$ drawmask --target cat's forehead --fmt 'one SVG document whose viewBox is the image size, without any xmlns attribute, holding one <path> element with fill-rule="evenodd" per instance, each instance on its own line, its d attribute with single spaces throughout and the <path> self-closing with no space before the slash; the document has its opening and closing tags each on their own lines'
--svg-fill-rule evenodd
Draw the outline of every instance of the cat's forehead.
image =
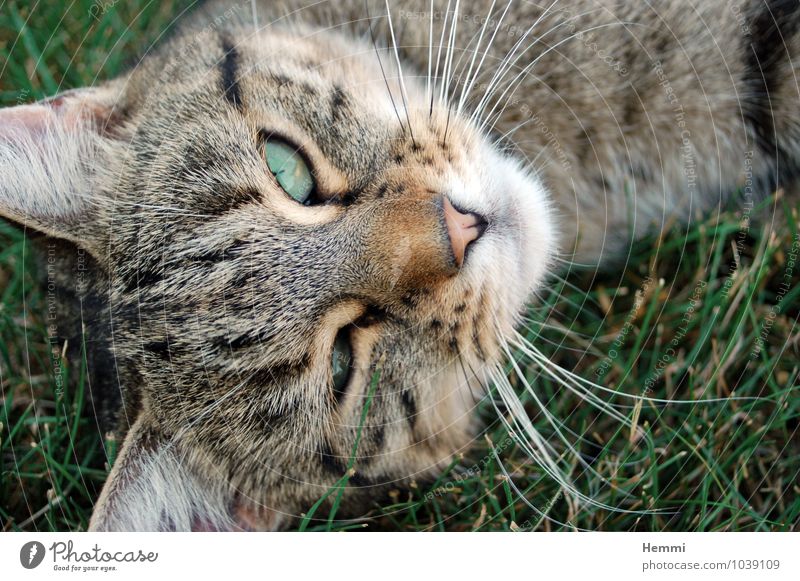
<svg viewBox="0 0 800 581">
<path fill-rule="evenodd" d="M 351 180 L 370 179 L 389 165 L 439 167 L 444 173 L 451 164 L 457 173 L 469 172 L 467 158 L 474 157 L 482 142 L 469 124 L 438 104 L 432 107 L 420 78 L 412 70 L 404 70 L 402 85 L 389 53 L 367 42 L 356 42 L 335 33 L 315 31 L 302 32 L 271 29 L 256 34 L 250 29 L 234 29 L 175 39 L 173 48 L 163 53 L 166 62 L 156 60 L 137 76 L 146 101 L 157 102 L 158 107 L 145 107 L 145 115 L 159 117 L 156 128 L 167 118 L 171 127 L 177 118 L 191 124 L 204 124 L 202 133 L 191 132 L 197 138 L 208 137 L 210 147 L 230 140 L 220 136 L 245 125 L 253 130 L 277 134 L 301 148 L 316 150 Z"/>
<path fill-rule="evenodd" d="M 310 86 L 321 88 L 334 84 L 347 86 L 351 90 L 359 89 L 367 92 L 374 87 L 384 91 L 386 82 L 394 83 L 391 63 L 384 64 L 385 53 L 382 57 L 373 45 L 348 39 L 336 33 L 314 30 L 303 32 L 276 29 L 252 34 L 234 31 L 220 34 L 226 53 L 231 49 L 240 57 L 245 74 L 264 72 L 268 74 L 285 75 L 297 83 L 305 83 Z"/>
<path fill-rule="evenodd" d="M 169 94 L 188 88 L 203 88 L 211 95 L 217 94 L 221 82 L 224 94 L 234 99 L 245 98 L 253 108 L 282 107 L 299 116 L 312 116 L 318 109 L 345 109 L 350 101 L 357 101 L 359 116 L 372 122 L 397 122 L 397 107 L 402 107 L 400 83 L 392 62 L 371 45 L 345 38 L 339 34 L 322 31 L 301 32 L 271 27 L 256 33 L 249 29 L 235 28 L 178 37 L 161 50 L 159 58 L 144 62 L 143 73 L 139 75 L 140 93 L 152 92 L 156 87 Z M 409 87 L 408 99 L 420 100 L 413 87 Z"/>
</svg>

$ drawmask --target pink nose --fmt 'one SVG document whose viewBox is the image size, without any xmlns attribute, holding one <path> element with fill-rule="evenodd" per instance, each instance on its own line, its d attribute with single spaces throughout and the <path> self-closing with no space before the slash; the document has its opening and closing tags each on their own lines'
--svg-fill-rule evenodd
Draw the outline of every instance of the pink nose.
<svg viewBox="0 0 800 581">
<path fill-rule="evenodd" d="M 479 239 L 486 229 L 487 223 L 483 217 L 475 213 L 467 213 L 460 211 L 454 207 L 447 197 L 448 196 L 444 196 L 443 205 L 445 221 L 453 253 L 457 267 L 461 268 L 469 245 Z"/>
</svg>

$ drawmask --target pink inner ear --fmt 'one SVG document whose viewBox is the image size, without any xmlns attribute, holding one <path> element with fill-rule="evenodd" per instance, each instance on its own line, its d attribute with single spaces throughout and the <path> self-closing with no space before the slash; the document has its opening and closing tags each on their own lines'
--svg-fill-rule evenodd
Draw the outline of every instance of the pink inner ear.
<svg viewBox="0 0 800 581">
<path fill-rule="evenodd" d="M 108 113 L 107 109 L 98 104 L 83 99 L 76 95 L 66 94 L 43 102 L 0 109 L 0 140 L 13 141 L 15 134 L 21 133 L 36 137 L 42 135 L 48 128 L 57 123 L 63 128 L 70 129 L 76 128 L 82 120 L 97 120 Z"/>
<path fill-rule="evenodd" d="M 56 117 L 50 107 L 38 104 L 24 105 L 10 108 L 0 109 L 0 138 L 7 140 L 11 140 L 14 134 L 21 132 L 29 134 L 39 134 L 43 132 L 49 124 L 55 121 Z"/>
</svg>

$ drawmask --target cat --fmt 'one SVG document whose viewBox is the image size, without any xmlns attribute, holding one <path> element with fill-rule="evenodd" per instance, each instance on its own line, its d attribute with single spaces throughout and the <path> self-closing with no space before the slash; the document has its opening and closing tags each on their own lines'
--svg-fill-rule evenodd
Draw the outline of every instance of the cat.
<svg viewBox="0 0 800 581">
<path fill-rule="evenodd" d="M 800 51 L 798 4 L 779 0 L 624 2 L 577 0 L 549 2 L 340 1 L 290 2 L 209 2 L 188 15 L 177 31 L 118 79 L 0 111 L 0 215 L 47 237 L 62 294 L 59 335 L 91 338 L 91 397 L 98 415 L 124 441 L 91 518 L 91 530 L 273 530 L 288 527 L 321 497 L 345 481 L 341 511 L 354 515 L 390 488 L 440 473 L 454 454 L 467 450 L 481 426 L 474 409 L 508 353 L 507 343 L 534 293 L 560 268 L 612 264 L 634 238 L 719 207 L 752 176 L 749 196 L 763 196 L 795 179 L 800 143 L 794 63 Z M 524 412 L 505 394 L 510 411 L 525 425 Z"/>
</svg>

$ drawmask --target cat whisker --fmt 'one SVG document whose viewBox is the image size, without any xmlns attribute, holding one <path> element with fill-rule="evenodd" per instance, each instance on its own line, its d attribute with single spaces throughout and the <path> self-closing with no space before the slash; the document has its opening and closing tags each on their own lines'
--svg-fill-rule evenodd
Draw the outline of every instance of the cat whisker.
<svg viewBox="0 0 800 581">
<path fill-rule="evenodd" d="M 483 112 L 493 96 L 499 88 L 505 76 L 527 52 L 544 38 L 572 21 L 597 11 L 596 9 L 577 14 L 553 26 L 538 36 L 523 49 L 519 49 L 536 26 L 540 24 L 552 7 L 556 4 L 557 0 L 550 4 L 534 23 L 512 47 L 504 57 L 488 84 L 472 116 L 472 120 L 480 120 Z"/>
<path fill-rule="evenodd" d="M 531 386 L 507 345 L 503 345 L 516 376 L 524 383 L 526 390 L 532 398 L 547 421 L 553 428 L 555 433 L 567 449 L 583 467 L 584 471 L 589 473 L 593 476 L 606 484 L 611 484 L 585 460 L 583 456 L 563 434 L 562 429 L 572 434 L 578 442 L 585 443 L 589 442 L 584 437 L 567 428 L 564 422 L 560 421 L 552 415 Z M 541 371 L 548 375 L 558 383 L 566 387 L 577 394 L 576 390 L 572 389 L 563 381 L 548 369 L 546 364 L 538 363 Z M 611 410 L 617 418 L 621 418 L 624 424 L 626 419 L 615 410 Z"/>
<path fill-rule="evenodd" d="M 432 65 L 433 37 L 434 7 L 434 1 L 431 0 L 430 11 L 430 21 L 429 34 L 428 53 L 427 68 L 426 91 L 426 104 L 430 99 L 431 105 L 431 109 L 429 112 L 429 118 L 432 113 L 432 108 L 433 104 L 432 99 L 432 89 L 431 85 Z"/>
<path fill-rule="evenodd" d="M 470 118 L 473 122 L 477 119 L 485 101 L 492 90 L 495 83 L 499 81 L 505 73 L 508 67 L 514 64 L 509 64 L 510 60 L 528 36 L 540 23 L 559 0 L 553 0 L 536 20 L 526 31 L 519 40 L 515 43 L 502 60 L 497 69 L 491 78 L 483 95 Z M 523 51 L 523 54 L 539 40 L 537 39 Z"/>
<path fill-rule="evenodd" d="M 510 414 L 510 422 L 492 399 L 492 401 L 498 416 L 510 435 L 515 439 L 522 450 L 554 481 L 572 498 L 592 504 L 598 503 L 580 492 L 573 484 L 568 475 L 568 470 L 561 467 L 554 458 L 559 456 L 549 443 L 545 440 L 534 426 L 521 404 L 513 388 L 503 372 L 495 368 L 491 374 L 492 382 L 500 395 L 502 401 Z M 563 461 L 562 454 L 559 461 Z"/>
<path fill-rule="evenodd" d="M 692 405 L 716 403 L 724 403 L 732 401 L 740 401 L 761 402 L 768 401 L 772 398 L 745 396 L 733 396 L 722 398 L 711 398 L 699 400 L 683 400 L 656 398 L 645 395 L 631 394 L 607 388 L 582 377 L 558 366 L 555 366 L 562 375 L 569 377 L 573 385 L 578 386 L 584 393 L 593 395 L 587 388 L 600 391 L 614 396 L 659 404 Z M 544 360 L 553 365 L 546 357 L 523 336 L 515 331 L 516 345 L 522 348 L 524 353 L 540 361 Z"/>
<path fill-rule="evenodd" d="M 537 514 L 560 526 L 568 526 L 556 520 L 548 517 L 536 507 L 526 498 L 524 493 L 517 487 L 499 455 L 493 442 L 487 437 L 491 452 L 509 484 L 517 496 Z M 500 419 L 511 436 L 513 437 L 514 432 L 502 413 L 498 408 L 497 404 L 491 396 L 490 390 L 482 379 L 480 378 L 471 365 L 467 364 L 473 376 L 477 379 L 483 390 L 492 402 L 492 404 Z M 557 480 L 556 476 L 559 472 L 558 468 L 554 473 L 549 472 L 547 467 L 542 466 L 546 473 Z M 494 371 L 502 374 L 499 368 L 494 370 L 491 369 L 487 372 L 491 380 Z M 541 466 L 530 450 L 525 450 L 526 454 L 531 457 Z M 525 449 L 525 443 L 521 445 Z"/>
<path fill-rule="evenodd" d="M 365 6 L 371 42 L 376 56 L 378 60 L 379 67 L 387 90 L 390 101 L 395 113 L 403 134 L 405 134 L 406 130 L 397 107 L 393 94 L 390 87 L 389 83 L 378 47 L 373 26 L 373 20 L 369 11 L 369 4 L 368 0 L 365 0 Z"/>
<path fill-rule="evenodd" d="M 455 41 L 458 23 L 458 18 L 460 6 L 460 0 L 456 0 L 450 27 L 449 35 L 445 57 L 442 82 L 440 86 L 440 93 L 439 97 L 440 101 L 444 102 L 449 104 L 449 90 L 451 69 L 455 46 Z"/>
<path fill-rule="evenodd" d="M 447 28 L 447 24 L 449 17 L 451 0 L 448 0 L 447 6 L 445 12 L 445 17 L 443 22 L 442 29 L 437 52 L 436 65 L 434 72 L 434 76 L 432 80 L 432 89 L 430 104 L 429 116 L 432 115 L 434 103 L 434 94 L 436 87 L 436 81 L 439 77 L 439 69 L 440 65 L 445 33 Z M 433 3 L 432 5 L 432 14 L 433 12 Z"/>
<path fill-rule="evenodd" d="M 441 78 L 443 83 L 440 87 L 440 100 L 450 106 L 451 92 L 455 97 L 455 90 L 451 90 L 452 83 L 459 84 L 464 70 L 467 66 L 466 62 L 462 65 L 466 55 L 473 54 L 470 60 L 470 72 L 474 66 L 474 63 L 480 51 L 481 40 L 484 34 L 489 21 L 488 16 L 478 33 L 472 35 L 466 43 L 458 48 L 460 54 L 457 61 L 455 59 L 457 30 L 455 21 L 458 17 L 459 3 L 457 2 L 453 12 L 445 55 L 445 65 Z M 444 45 L 444 37 L 447 31 L 447 20 L 451 19 L 447 13 L 440 40 L 440 50 Z M 479 38 L 475 50 L 470 50 L 476 37 Z M 489 10 L 490 15 L 497 0 L 493 0 L 492 5 Z M 487 54 L 484 50 L 484 59 Z"/>
<path fill-rule="evenodd" d="M 518 333 L 514 331 L 514 335 L 509 340 L 513 346 L 520 350 L 526 355 L 549 377 L 554 381 L 594 407 L 622 423 L 627 423 L 627 418 L 621 414 L 610 404 L 602 400 L 596 395 L 588 391 L 579 389 L 576 385 L 574 377 L 570 377 L 566 370 L 555 364 L 533 347 Z M 518 366 L 516 361 L 513 362 L 514 368 L 518 376 L 524 381 L 524 375 Z M 536 397 L 531 387 L 526 383 L 526 388 Z M 510 351 L 506 354 L 512 356 Z"/>
<path fill-rule="evenodd" d="M 508 84 L 490 111 L 488 115 L 481 114 L 483 120 L 479 126 L 479 130 L 484 130 L 486 126 L 493 126 L 494 122 L 490 123 L 490 121 L 493 117 L 497 119 L 503 114 L 508 106 L 510 99 L 508 99 L 499 112 L 495 114 L 497 108 L 506 98 L 509 91 L 513 88 L 513 91 L 507 96 L 511 97 L 520 85 L 522 80 L 535 66 L 542 58 L 563 44 L 579 36 L 593 31 L 618 25 L 636 25 L 632 22 L 616 22 L 595 26 L 575 33 L 570 35 L 549 47 L 539 55 L 530 63 L 523 68 Z M 521 55 L 511 64 L 513 65 L 523 55 Z M 493 97 L 494 93 L 490 95 Z"/>
<path fill-rule="evenodd" d="M 649 510 L 632 510 L 606 504 L 584 494 L 574 485 L 567 469 L 561 467 L 553 457 L 557 455 L 555 451 L 532 424 L 513 388 L 503 372 L 494 368 L 492 375 L 492 380 L 511 416 L 511 424 L 501 411 L 495 406 L 498 416 L 520 446 L 537 465 L 560 486 L 567 496 L 572 498 L 579 507 L 581 503 L 612 512 L 645 515 L 656 514 L 669 514 L 669 511 Z M 628 493 L 619 489 L 603 477 L 598 475 L 601 480 L 610 487 L 627 496 L 634 498 Z M 586 461 L 572 449 L 576 460 L 585 467 Z M 525 434 L 527 438 L 522 438 L 520 434 Z M 564 462 L 562 454 L 560 461 Z"/>
<path fill-rule="evenodd" d="M 493 33 L 484 51 L 473 76 L 472 72 L 477 56 L 480 51 L 481 43 L 483 37 L 487 26 L 491 19 L 496 0 L 493 0 L 490 6 L 486 20 L 481 30 L 476 49 L 474 52 L 467 72 L 465 85 L 462 89 L 457 110 L 457 115 L 461 114 L 465 100 L 467 99 L 476 79 L 477 79 L 495 38 L 511 5 L 514 0 L 509 0 Z"/>
<path fill-rule="evenodd" d="M 479 34 L 472 35 L 466 45 L 460 48 L 461 53 L 454 66 L 451 59 L 450 73 L 446 73 L 447 87 L 445 90 L 445 95 L 448 103 L 451 95 L 450 83 L 461 84 L 462 74 L 467 65 L 461 66 L 464 57 L 471 52 L 473 56 L 471 60 L 470 68 L 470 72 L 478 53 L 483 35 L 490 18 L 492 10 L 496 0 L 493 0 L 487 18 L 482 27 Z M 446 140 L 449 127 L 452 110 L 449 104 L 448 105 L 448 114 L 443 139 Z M 431 27 L 431 38 L 429 41 L 429 77 L 430 75 L 430 63 L 432 43 L 432 25 Z M 477 35 L 478 39 L 478 45 L 475 50 L 470 50 Z M 456 45 L 453 44 L 453 53 Z M 456 91 L 453 90 L 453 97 Z"/>
<path fill-rule="evenodd" d="M 407 92 L 397 44 L 397 40 L 395 36 L 391 12 L 388 0 L 385 0 L 386 9 L 390 35 L 398 73 L 402 100 L 410 136 L 413 143 L 416 147 L 416 143 L 410 118 Z"/>
<path fill-rule="evenodd" d="M 583 467 L 583 473 L 588 472 L 626 496 L 633 497 L 628 493 L 619 489 L 592 468 L 583 457 L 563 436 L 560 429 L 565 427 L 564 423 L 553 418 L 534 392 L 530 384 L 518 364 L 517 359 L 510 350 L 506 341 L 500 333 L 498 335 L 501 345 L 515 372 L 546 418 L 555 430 L 558 436 L 577 460 Z M 621 415 L 610 405 L 603 402 L 593 394 L 582 392 L 570 384 L 571 374 L 567 374 L 567 380 L 559 376 L 550 369 L 550 362 L 534 348 L 531 348 L 540 355 L 534 361 L 542 371 L 583 399 L 588 401 L 606 413 L 626 424 L 630 423 L 625 416 Z M 513 411 L 525 413 L 516 395 L 510 403 L 510 398 L 513 392 L 510 388 L 504 397 L 503 386 L 511 387 L 504 373 L 495 374 L 494 379 L 503 400 L 512 412 L 512 416 L 517 424 L 518 420 Z M 575 490 L 571 483 L 565 475 L 562 480 L 556 479 L 566 490 Z M 565 429 L 579 441 L 589 443 L 588 441 L 571 430 Z M 532 425 L 528 426 L 528 422 L 523 420 L 522 425 L 530 435 Z M 588 499 L 579 493 L 579 500 L 587 500 L 593 505 L 597 505 L 593 500 Z M 524 342 L 524 338 L 515 331 L 512 335 L 517 336 Z M 547 451 L 550 446 L 543 446 L 536 449 Z M 638 462 L 626 462 L 620 465 L 634 465 Z M 643 433 L 642 437 L 649 441 L 649 434 Z M 610 509 L 619 512 L 629 512 L 621 509 Z M 563 371 L 558 366 L 554 366 L 556 370 Z M 552 468 L 555 462 L 551 460 L 552 464 L 548 465 Z M 655 511 L 646 511 L 648 515 Z M 632 511 L 638 513 L 642 511 Z"/>
<path fill-rule="evenodd" d="M 559 282 L 561 288 L 558 289 L 558 294 L 560 297 L 564 286 L 575 292 L 583 295 L 583 302 L 579 305 L 573 301 L 572 305 L 582 308 L 587 302 L 596 308 L 600 309 L 601 305 L 594 299 L 582 288 L 573 283 L 569 282 L 565 277 L 557 273 L 553 273 L 550 277 Z M 554 292 L 556 291 L 551 287 L 547 287 L 549 291 Z M 592 285 L 593 281 L 588 284 Z"/>
<path fill-rule="evenodd" d="M 506 481 L 525 505 L 540 517 L 538 522 L 528 530 L 537 530 L 543 521 L 546 520 L 560 527 L 568 527 L 574 531 L 588 532 L 589 529 L 580 528 L 571 523 L 562 522 L 548 515 L 550 508 L 554 505 L 558 497 L 563 495 L 561 489 L 554 498 L 550 500 L 543 511 L 530 502 L 516 484 L 497 455 L 496 451 L 492 448 L 492 453 L 505 477 Z"/>
<path fill-rule="evenodd" d="M 587 335 L 581 334 L 559 325 L 548 324 L 531 319 L 526 317 L 522 320 L 529 325 L 534 325 L 544 329 L 549 329 L 560 333 L 565 337 L 573 337 L 586 340 L 595 338 Z M 559 343 L 542 335 L 537 331 L 533 331 L 537 334 L 533 337 L 537 340 L 554 347 L 561 351 L 574 353 L 583 356 L 587 354 L 587 348 L 570 347 L 564 344 L 564 338 Z"/>
<path fill-rule="evenodd" d="M 257 6 L 257 0 L 251 0 L 251 8 L 254 30 L 257 33 L 259 29 L 258 19 Z"/>
<path fill-rule="evenodd" d="M 502 80 L 507 72 L 534 46 L 544 38 L 563 26 L 567 26 L 573 21 L 602 10 L 598 9 L 589 10 L 575 15 L 555 25 L 540 35 L 522 50 L 517 51 L 534 27 L 538 25 L 555 3 L 554 1 L 544 12 L 507 54 L 488 85 L 483 97 L 476 108 L 473 118 L 480 119 L 485 108 L 501 85 Z M 579 37 L 592 29 L 575 32 L 572 37 Z M 529 63 L 520 74 L 525 75 L 525 69 L 531 71 L 533 63 Z M 549 47 L 544 53 L 539 55 L 535 60 L 541 57 L 555 47 Z M 495 107 L 503 100 L 501 96 L 496 102 Z M 626 24 L 618 22 L 613 24 Z M 570 40 L 569 36 L 564 41 Z M 515 82 L 515 78 L 509 85 Z"/>
<path fill-rule="evenodd" d="M 442 83 L 443 95 L 439 96 L 447 105 L 447 117 L 442 141 L 446 142 L 450 124 L 452 111 L 450 100 L 450 83 L 452 75 L 452 67 L 455 50 L 455 42 L 458 23 L 458 17 L 460 5 L 460 0 L 456 0 L 456 3 L 451 27 L 449 43 L 447 54 L 445 61 L 444 82 Z"/>
<path fill-rule="evenodd" d="M 552 258 L 558 263 L 566 265 L 570 269 L 573 267 L 580 268 L 582 269 L 595 267 L 597 266 L 592 264 L 586 263 L 582 263 L 567 259 L 557 255 Z"/>
<path fill-rule="evenodd" d="M 536 121 L 536 117 L 532 117 L 521 122 L 510 129 L 504 133 L 494 140 L 494 144 L 498 145 L 502 144 L 505 140 L 509 139 L 513 134 L 522 129 L 530 123 Z M 530 165 L 535 164 L 544 149 L 531 161 L 526 159 Z"/>
<path fill-rule="evenodd" d="M 533 296 L 539 301 L 543 303 L 548 303 L 551 296 L 553 304 L 559 302 L 562 304 L 573 307 L 577 310 L 581 311 L 588 305 L 601 309 L 600 305 L 593 299 L 585 293 L 579 291 L 583 297 L 583 301 L 579 303 L 568 295 L 562 294 L 563 286 L 569 286 L 564 280 L 561 285 L 557 287 L 552 287 L 542 288 L 534 291 Z M 559 311 L 553 310 L 548 313 L 548 316 L 553 315 L 562 315 Z"/>
</svg>

